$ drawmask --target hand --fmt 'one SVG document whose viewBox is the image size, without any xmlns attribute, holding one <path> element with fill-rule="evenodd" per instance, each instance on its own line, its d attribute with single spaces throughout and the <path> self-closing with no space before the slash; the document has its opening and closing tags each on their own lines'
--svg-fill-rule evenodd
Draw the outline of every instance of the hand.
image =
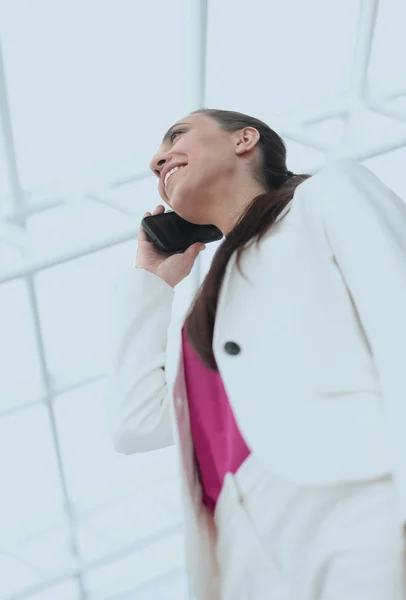
<svg viewBox="0 0 406 600">
<path fill-rule="evenodd" d="M 184 253 L 177 253 L 170 255 L 161 252 L 148 237 L 142 226 L 140 226 L 138 237 L 138 246 L 135 267 L 147 270 L 153 273 L 165 281 L 173 288 L 190 274 L 196 259 L 199 254 L 206 246 L 199 242 L 188 247 Z M 165 212 L 164 206 L 158 205 L 152 214 L 159 214 Z M 150 216 L 151 212 L 146 212 L 143 217 Z"/>
</svg>

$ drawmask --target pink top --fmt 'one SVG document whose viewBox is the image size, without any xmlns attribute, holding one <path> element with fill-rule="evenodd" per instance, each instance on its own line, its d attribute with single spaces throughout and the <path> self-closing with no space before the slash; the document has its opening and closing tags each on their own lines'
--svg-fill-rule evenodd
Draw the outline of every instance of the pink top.
<svg viewBox="0 0 406 600">
<path fill-rule="evenodd" d="M 203 501 L 213 514 L 221 489 L 226 472 L 235 473 L 250 452 L 240 433 L 231 408 L 220 374 L 205 367 L 188 342 L 184 326 L 182 330 L 183 353 L 184 367 L 190 417 L 191 430 L 194 444 L 196 460 L 200 473 L 203 495 Z"/>
</svg>

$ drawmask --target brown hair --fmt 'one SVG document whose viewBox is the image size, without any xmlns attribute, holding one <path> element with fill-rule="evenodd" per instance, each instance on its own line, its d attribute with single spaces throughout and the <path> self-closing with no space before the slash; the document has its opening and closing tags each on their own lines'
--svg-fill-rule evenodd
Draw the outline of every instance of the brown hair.
<svg viewBox="0 0 406 600">
<path fill-rule="evenodd" d="M 233 253 L 237 251 L 237 266 L 241 275 L 240 261 L 244 245 L 255 237 L 257 244 L 273 224 L 278 216 L 293 197 L 296 187 L 311 176 L 309 175 L 295 175 L 288 171 L 286 165 L 286 147 L 281 137 L 262 121 L 238 112 L 210 109 L 202 109 L 191 113 L 206 115 L 216 120 L 225 131 L 237 131 L 246 127 L 255 127 L 261 136 L 258 143 L 262 158 L 255 174 L 258 181 L 265 187 L 267 191 L 255 197 L 243 213 L 236 224 L 217 249 L 207 274 L 194 299 L 186 320 L 186 332 L 190 343 L 206 367 L 218 371 L 212 347 L 215 318 L 221 284 L 225 273 L 228 262 Z"/>
</svg>

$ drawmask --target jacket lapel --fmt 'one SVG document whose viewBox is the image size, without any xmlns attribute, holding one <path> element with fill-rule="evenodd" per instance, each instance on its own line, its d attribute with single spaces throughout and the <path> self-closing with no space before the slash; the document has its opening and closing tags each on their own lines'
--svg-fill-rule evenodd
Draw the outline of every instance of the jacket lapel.
<svg viewBox="0 0 406 600">
<path fill-rule="evenodd" d="M 226 313 L 227 299 L 232 275 L 240 277 L 236 264 L 236 252 L 233 253 L 228 262 L 220 290 L 213 335 L 213 347 L 216 347 L 220 331 L 221 324 L 223 323 L 223 317 Z M 280 221 L 290 210 L 292 202 L 292 199 L 281 212 L 276 219 L 274 225 Z M 252 253 L 252 248 L 249 248 L 244 251 L 244 259 L 245 257 L 247 271 L 249 271 L 249 258 L 254 255 Z M 251 240 L 243 247 L 245 248 L 252 243 Z"/>
</svg>

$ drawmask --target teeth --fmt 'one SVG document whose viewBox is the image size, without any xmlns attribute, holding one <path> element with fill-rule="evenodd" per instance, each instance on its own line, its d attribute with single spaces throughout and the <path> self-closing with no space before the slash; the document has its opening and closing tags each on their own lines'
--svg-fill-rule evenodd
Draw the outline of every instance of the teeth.
<svg viewBox="0 0 406 600">
<path fill-rule="evenodd" d="M 175 167 L 168 172 L 165 178 L 164 182 L 164 186 L 166 186 L 169 178 L 172 174 L 184 167 L 186 165 L 181 165 L 183 166 L 179 166 Z"/>
</svg>

